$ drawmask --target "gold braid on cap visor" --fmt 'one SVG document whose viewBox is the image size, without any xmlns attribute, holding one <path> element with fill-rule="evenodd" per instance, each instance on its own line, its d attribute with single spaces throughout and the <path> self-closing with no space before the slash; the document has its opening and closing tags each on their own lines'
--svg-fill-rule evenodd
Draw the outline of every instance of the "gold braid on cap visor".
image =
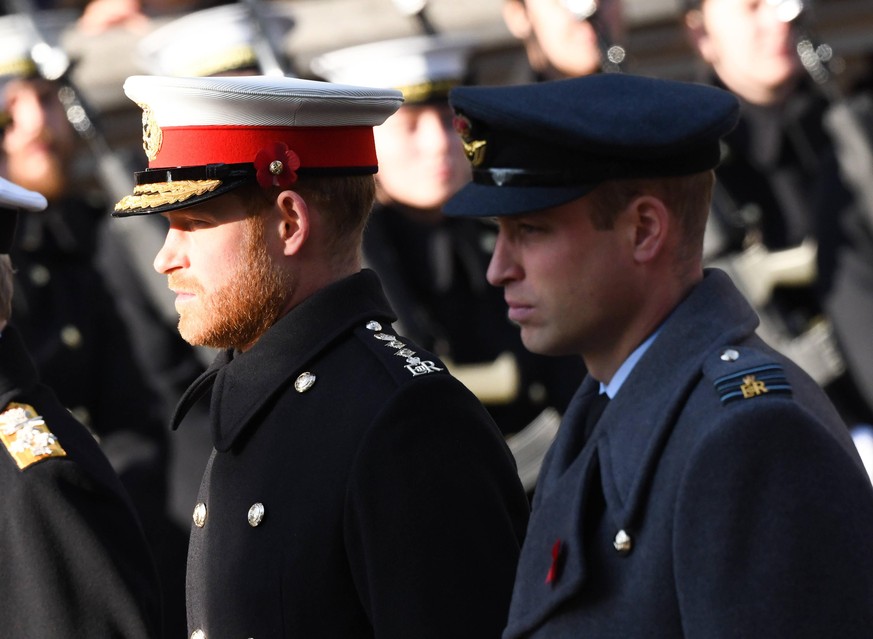
<svg viewBox="0 0 873 639">
<path fill-rule="evenodd" d="M 169 204 L 181 203 L 193 197 L 213 191 L 222 184 L 222 180 L 213 179 L 209 180 L 184 180 L 168 182 L 153 183 L 136 185 L 133 190 L 133 194 L 124 197 L 114 207 L 115 211 L 132 211 L 153 208 Z"/>
</svg>

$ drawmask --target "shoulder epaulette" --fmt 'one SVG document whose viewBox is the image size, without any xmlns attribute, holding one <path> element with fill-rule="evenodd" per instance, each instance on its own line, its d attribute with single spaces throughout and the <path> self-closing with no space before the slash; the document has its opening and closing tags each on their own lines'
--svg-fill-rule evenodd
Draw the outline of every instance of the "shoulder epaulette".
<svg viewBox="0 0 873 639">
<path fill-rule="evenodd" d="M 384 330 L 382 325 L 376 321 L 371 321 L 366 324 L 366 330 L 369 334 L 366 338 L 378 346 L 393 350 L 393 355 L 397 357 L 399 367 L 404 370 L 412 377 L 441 372 L 446 370 L 439 361 L 429 355 L 420 356 L 398 337 Z"/>
<path fill-rule="evenodd" d="M 738 401 L 774 396 L 791 396 L 792 390 L 782 365 L 766 354 L 755 350 L 735 348 L 728 348 L 720 350 L 717 361 L 707 363 L 705 371 L 712 380 L 716 391 L 722 404 L 726 405 Z"/>
<path fill-rule="evenodd" d="M 37 462 L 50 457 L 63 457 L 67 454 L 58 441 L 56 436 L 51 432 L 42 417 L 38 415 L 34 408 L 28 404 L 10 403 L 0 415 L 0 439 L 7 450 L 18 466 L 22 470 Z"/>
</svg>

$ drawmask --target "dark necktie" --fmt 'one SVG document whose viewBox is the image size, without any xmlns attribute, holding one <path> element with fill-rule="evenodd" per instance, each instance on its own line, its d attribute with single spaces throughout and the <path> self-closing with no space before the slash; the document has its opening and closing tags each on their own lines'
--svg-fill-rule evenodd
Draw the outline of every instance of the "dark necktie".
<svg viewBox="0 0 873 639">
<path fill-rule="evenodd" d="M 605 393 L 598 393 L 592 400 L 585 418 L 584 427 L 584 441 L 588 440 L 596 424 L 609 402 L 609 396 Z"/>
</svg>

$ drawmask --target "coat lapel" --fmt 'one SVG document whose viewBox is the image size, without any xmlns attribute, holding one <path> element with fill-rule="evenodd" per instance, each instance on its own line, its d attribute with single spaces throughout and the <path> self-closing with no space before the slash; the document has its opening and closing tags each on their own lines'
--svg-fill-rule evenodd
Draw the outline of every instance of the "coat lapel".
<svg viewBox="0 0 873 639">
<path fill-rule="evenodd" d="M 704 361 L 715 351 L 744 340 L 753 333 L 758 323 L 757 316 L 723 272 L 708 270 L 705 278 L 663 324 L 660 334 L 624 384 L 592 435 L 600 450 L 601 472 L 604 494 L 616 531 L 632 529 L 635 523 L 663 450 L 691 393 L 701 380 Z"/>
</svg>

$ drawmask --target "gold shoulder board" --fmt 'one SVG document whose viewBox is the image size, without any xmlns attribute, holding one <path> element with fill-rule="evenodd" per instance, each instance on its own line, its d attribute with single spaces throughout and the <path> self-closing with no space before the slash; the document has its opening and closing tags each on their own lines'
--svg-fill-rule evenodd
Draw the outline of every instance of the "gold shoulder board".
<svg viewBox="0 0 873 639">
<path fill-rule="evenodd" d="M 0 415 L 0 439 L 20 469 L 24 469 L 37 462 L 50 457 L 64 457 L 66 453 L 59 443 L 56 437 L 48 428 L 42 417 L 38 415 L 31 405 L 16 403 L 10 403 Z"/>
</svg>

